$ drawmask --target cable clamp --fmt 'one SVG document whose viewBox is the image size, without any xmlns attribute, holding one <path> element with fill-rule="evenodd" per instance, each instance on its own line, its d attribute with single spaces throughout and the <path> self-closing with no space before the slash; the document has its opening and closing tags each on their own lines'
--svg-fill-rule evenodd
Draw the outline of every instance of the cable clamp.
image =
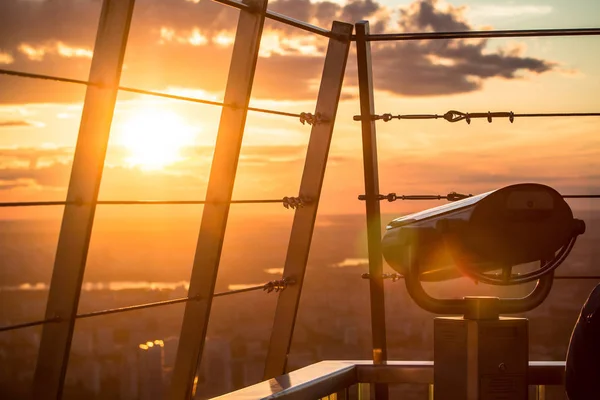
<svg viewBox="0 0 600 400">
<path fill-rule="evenodd" d="M 386 195 L 382 194 L 378 194 L 374 197 L 379 201 L 386 200 L 389 202 L 392 202 L 404 197 L 405 196 L 397 196 L 396 193 L 390 193 Z M 364 195 L 358 195 L 358 200 L 359 200 L 363 201 L 368 199 L 368 196 L 363 194 Z"/>
<path fill-rule="evenodd" d="M 381 276 L 382 279 L 388 279 L 394 282 L 399 281 L 397 280 L 403 279 L 403 276 L 397 273 L 383 273 Z M 371 279 L 371 275 L 368 273 L 363 273 L 361 277 L 363 278 L 361 279 Z"/>
<path fill-rule="evenodd" d="M 382 200 L 386 199 L 389 202 L 393 202 L 397 200 L 398 198 L 399 197 L 395 194 L 397 193 L 390 193 L 386 195 L 378 195 L 383 198 L 380 199 Z"/>
<path fill-rule="evenodd" d="M 287 196 L 282 199 L 283 206 L 287 209 L 292 209 L 303 208 L 306 204 L 310 203 L 310 199 L 301 197 L 287 197 Z"/>
<path fill-rule="evenodd" d="M 446 197 L 447 200 L 451 202 L 453 202 L 465 199 L 473 196 L 472 194 L 464 195 L 466 194 L 461 194 L 454 192 L 450 192 Z"/>
<path fill-rule="evenodd" d="M 277 292 L 281 292 L 286 289 L 288 285 L 291 285 L 296 283 L 295 279 L 289 278 L 285 278 L 278 280 L 274 280 L 266 283 L 263 287 L 263 291 L 270 293 L 274 291 Z"/>
<path fill-rule="evenodd" d="M 300 115 L 300 121 L 303 125 L 307 123 L 309 125 L 313 125 L 313 126 L 318 124 L 320 123 L 327 122 L 329 121 L 320 114 L 322 113 L 317 112 L 314 116 L 312 113 L 308 113 L 302 112 Z"/>
</svg>

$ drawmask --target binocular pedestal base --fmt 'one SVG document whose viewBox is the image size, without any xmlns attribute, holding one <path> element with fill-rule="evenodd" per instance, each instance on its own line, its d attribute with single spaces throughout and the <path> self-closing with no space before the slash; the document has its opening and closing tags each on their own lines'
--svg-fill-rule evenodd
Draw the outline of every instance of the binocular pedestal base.
<svg viewBox="0 0 600 400">
<path fill-rule="evenodd" d="M 434 400 L 527 400 L 528 391 L 527 380 L 528 358 L 528 320 L 523 318 L 467 319 L 460 317 L 439 317 L 434 319 Z"/>
</svg>

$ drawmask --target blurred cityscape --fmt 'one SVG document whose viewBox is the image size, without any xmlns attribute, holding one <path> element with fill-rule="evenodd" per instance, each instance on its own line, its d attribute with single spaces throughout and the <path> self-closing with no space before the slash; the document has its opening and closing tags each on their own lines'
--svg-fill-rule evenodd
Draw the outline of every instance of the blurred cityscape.
<svg viewBox="0 0 600 400">
<path fill-rule="evenodd" d="M 360 275 L 367 271 L 364 215 L 318 217 L 289 363 L 291 370 L 325 359 L 369 359 L 371 341 L 368 284 Z M 184 304 L 161 307 L 78 320 L 72 344 L 64 398 L 140 400 L 161 398 L 169 384 L 175 360 Z M 79 310 L 84 312 L 185 297 L 198 226 L 190 221 L 168 220 L 141 223 L 121 220 L 99 223 L 95 227 Z M 215 298 L 209 324 L 209 330 L 195 389 L 197 399 L 208 398 L 261 381 L 277 295 L 258 291 Z M 60 221 L 7 221 L 0 221 L 0 327 L 43 318 L 54 253 Z M 231 220 L 216 288 L 220 293 L 247 284 L 259 284 L 281 277 L 292 218 L 273 216 L 268 218 L 248 217 Z M 530 320 L 530 355 L 532 360 L 564 360 L 571 331 L 581 306 L 597 280 L 557 280 L 549 298 L 542 306 L 526 315 Z M 402 282 L 386 282 L 386 301 L 388 344 L 391 360 L 432 360 L 433 316 L 419 309 L 407 295 Z M 32 381 L 42 327 L 0 333 L 0 399 L 28 399 Z M 600 215 L 588 210 L 577 217 L 586 219 L 588 231 L 581 237 L 567 262 L 558 271 L 558 275 L 599 275 L 594 269 L 600 250 L 594 243 L 600 239 Z M 499 289 L 457 280 L 426 287 L 430 292 L 441 297 L 484 294 L 523 297 L 533 286 Z M 405 390 L 406 398 L 423 398 L 426 388 Z M 396 216 L 383 217 L 383 224 Z"/>
</svg>

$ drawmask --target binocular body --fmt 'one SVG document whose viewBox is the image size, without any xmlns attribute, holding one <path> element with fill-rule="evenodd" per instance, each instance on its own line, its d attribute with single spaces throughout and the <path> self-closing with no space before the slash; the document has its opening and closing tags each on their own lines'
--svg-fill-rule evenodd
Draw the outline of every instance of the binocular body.
<svg viewBox="0 0 600 400">
<path fill-rule="evenodd" d="M 527 183 L 513 185 L 393 220 L 387 227 L 382 243 L 383 257 L 393 269 L 404 275 L 409 274 L 408 255 L 418 261 L 419 278 L 423 281 L 439 281 L 461 277 L 462 273 L 456 266 L 456 259 L 460 258 L 462 263 L 479 272 L 488 272 L 527 263 L 553 259 L 556 253 L 576 235 L 583 233 L 585 226 L 583 222 L 574 218 L 570 207 L 556 190 L 542 184 Z"/>
</svg>

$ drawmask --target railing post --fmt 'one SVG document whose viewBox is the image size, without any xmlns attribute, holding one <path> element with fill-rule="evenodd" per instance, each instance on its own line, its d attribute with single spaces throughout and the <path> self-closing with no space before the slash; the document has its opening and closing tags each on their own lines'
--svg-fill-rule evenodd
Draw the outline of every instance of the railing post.
<svg viewBox="0 0 600 400">
<path fill-rule="evenodd" d="M 348 388 L 336 392 L 335 396 L 335 400 L 349 400 L 349 393 Z"/>
<path fill-rule="evenodd" d="M 544 385 L 537 385 L 535 386 L 536 390 L 536 400 L 545 400 L 546 398 L 546 386 Z"/>
<path fill-rule="evenodd" d="M 370 44 L 365 38 L 369 33 L 369 21 L 361 21 L 355 24 L 356 34 L 357 59 L 362 135 L 365 189 L 369 262 L 371 320 L 374 363 L 382 363 L 387 361 L 386 327 L 385 316 L 384 284 L 382 276 L 383 264 L 381 246 L 381 225 L 380 206 L 377 197 L 379 193 L 376 130 L 375 123 L 370 116 L 375 114 L 374 106 L 372 67 Z M 375 388 L 375 395 L 377 400 L 388 399 L 387 385 L 377 384 Z"/>
<path fill-rule="evenodd" d="M 284 373 L 290 348 L 314 227 L 329 151 L 350 45 L 350 41 L 353 25 L 335 21 L 332 27 L 333 37 L 329 41 L 315 113 L 324 119 L 312 127 L 300 189 L 300 196 L 311 200 L 308 204 L 295 212 L 284 268 L 283 277 L 294 279 L 295 283 L 279 294 L 268 351 L 264 376 L 266 380 Z"/>
<path fill-rule="evenodd" d="M 65 206 L 45 314 L 47 319 L 56 318 L 57 322 L 46 324 L 43 329 L 34 377 L 33 398 L 39 400 L 61 398 L 63 390 L 76 316 L 95 212 L 95 203 L 97 199 L 101 180 L 125 51 L 134 4 L 134 0 L 104 0 L 99 23 L 89 77 L 89 81 L 100 86 L 91 86 L 87 88 L 66 201 L 73 202 Z"/>
<path fill-rule="evenodd" d="M 358 383 L 357 386 L 357 394 L 358 400 L 371 400 L 371 384 L 367 383 Z"/>
<path fill-rule="evenodd" d="M 224 99 L 225 106 L 222 111 L 206 197 L 207 203 L 204 207 L 191 276 L 188 297 L 197 297 L 199 301 L 191 301 L 186 304 L 172 381 L 168 398 L 172 400 L 182 400 L 190 398 L 195 375 L 202 355 L 226 227 L 247 114 L 256 67 L 267 5 L 267 0 L 247 0 L 251 10 L 240 10 L 238 23 Z"/>
</svg>

